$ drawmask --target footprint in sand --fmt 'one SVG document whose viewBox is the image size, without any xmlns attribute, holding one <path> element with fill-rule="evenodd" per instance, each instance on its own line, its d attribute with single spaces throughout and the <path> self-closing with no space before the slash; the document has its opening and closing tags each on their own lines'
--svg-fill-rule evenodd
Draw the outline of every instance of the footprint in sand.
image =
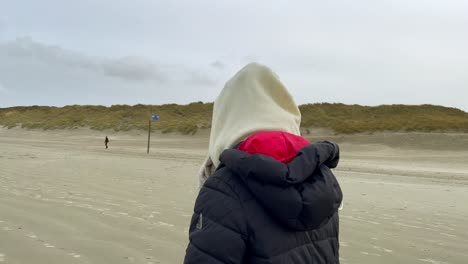
<svg viewBox="0 0 468 264">
<path fill-rule="evenodd" d="M 381 256 L 380 254 L 365 252 L 359 252 L 363 255 L 370 256 L 382 257 Z"/>
<path fill-rule="evenodd" d="M 436 264 L 450 264 L 447 262 L 439 261 L 431 259 L 419 259 L 419 261 L 427 263 Z"/>
<path fill-rule="evenodd" d="M 134 262 L 134 258 L 132 257 L 124 257 L 124 259 L 128 260 L 130 262 Z"/>
<path fill-rule="evenodd" d="M 374 245 L 373 248 L 379 251 L 383 251 L 387 253 L 393 253 L 393 250 L 381 247 Z"/>
<path fill-rule="evenodd" d="M 440 235 L 447 236 L 448 237 L 455 238 L 458 236 L 446 233 L 440 233 Z"/>
<path fill-rule="evenodd" d="M 172 224 L 167 223 L 159 221 L 160 222 L 157 222 L 158 225 L 168 227 L 174 227 L 174 225 Z"/>
<path fill-rule="evenodd" d="M 28 235 L 26 236 L 32 239 L 37 239 L 37 236 L 35 234 L 32 233 Z"/>
<path fill-rule="evenodd" d="M 69 253 L 68 255 L 74 258 L 79 258 L 82 257 L 78 254 L 73 253 Z"/>
<path fill-rule="evenodd" d="M 153 257 L 146 257 L 147 263 L 148 264 L 153 264 L 160 263 L 160 261 L 156 259 L 153 259 Z"/>
</svg>

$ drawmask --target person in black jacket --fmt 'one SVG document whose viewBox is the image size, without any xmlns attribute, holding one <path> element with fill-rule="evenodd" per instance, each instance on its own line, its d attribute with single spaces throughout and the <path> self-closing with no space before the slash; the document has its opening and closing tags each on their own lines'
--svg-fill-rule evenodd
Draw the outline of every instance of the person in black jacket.
<svg viewBox="0 0 468 264">
<path fill-rule="evenodd" d="M 187 248 L 184 263 L 211 263 L 215 264 L 230 263 L 274 264 L 279 263 L 339 263 L 339 228 L 338 209 L 342 201 L 342 193 L 337 180 L 331 170 L 339 164 L 339 149 L 336 144 L 329 142 L 310 144 L 308 140 L 300 136 L 300 112 L 292 97 L 274 73 L 267 67 L 257 64 L 248 64 L 228 82 L 214 104 L 212 127 L 210 137 L 209 154 L 199 173 L 200 191 L 196 201 L 189 231 L 189 244 Z"/>
<path fill-rule="evenodd" d="M 105 138 L 105 148 L 108 149 L 108 146 L 109 140 L 107 136 Z"/>
</svg>

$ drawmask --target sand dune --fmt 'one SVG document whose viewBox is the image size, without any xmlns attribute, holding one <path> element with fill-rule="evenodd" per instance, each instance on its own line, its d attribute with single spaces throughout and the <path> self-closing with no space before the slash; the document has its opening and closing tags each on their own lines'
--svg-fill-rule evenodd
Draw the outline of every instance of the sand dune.
<svg viewBox="0 0 468 264">
<path fill-rule="evenodd" d="M 86 130 L 37 132 L 18 129 L 0 129 L 0 263 L 40 264 L 77 263 L 181 263 L 187 242 L 187 229 L 197 191 L 195 173 L 206 152 L 208 142 L 206 132 L 190 137 L 186 136 L 153 134 L 151 154 L 146 155 L 146 134 L 142 132 L 107 134 L 111 140 L 109 150 L 104 149 L 104 133 Z M 426 263 L 437 264 L 468 263 L 468 207 L 465 203 L 468 199 L 468 135 L 411 134 L 361 135 L 343 137 L 321 135 L 313 139 L 328 138 L 341 144 L 342 160 L 336 172 L 345 194 L 344 208 L 341 212 L 341 263 Z"/>
</svg>

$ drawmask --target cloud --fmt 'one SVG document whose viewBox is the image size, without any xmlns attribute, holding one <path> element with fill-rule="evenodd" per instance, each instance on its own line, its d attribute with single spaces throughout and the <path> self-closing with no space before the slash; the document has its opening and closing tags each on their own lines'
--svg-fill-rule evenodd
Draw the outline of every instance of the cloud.
<svg viewBox="0 0 468 264">
<path fill-rule="evenodd" d="M 0 96 L 0 106 L 25 105 L 41 104 L 46 105 L 80 104 L 145 103 L 155 104 L 171 102 L 180 103 L 187 103 L 194 100 L 200 100 L 197 96 L 205 92 L 191 93 L 197 86 L 208 90 L 216 86 L 216 78 L 212 78 L 215 71 L 207 66 L 203 68 L 197 68 L 179 63 L 161 63 L 155 62 L 150 59 L 137 56 L 127 56 L 120 58 L 115 58 L 92 56 L 65 49 L 59 46 L 49 45 L 34 41 L 30 36 L 12 41 L 0 43 L 0 93 L 4 94 L 13 89 L 16 93 L 8 98 Z"/>
<path fill-rule="evenodd" d="M 212 77 L 208 77 L 208 75 L 200 70 L 194 70 L 188 69 L 190 70 L 186 70 L 186 74 L 185 75 L 187 76 L 184 81 L 187 85 L 188 84 L 196 86 L 212 86 L 216 84 L 217 83 Z"/>
<path fill-rule="evenodd" d="M 30 37 L 18 38 L 14 41 L 0 44 L 0 56 L 7 57 L 11 60 L 17 60 L 28 61 L 31 63 L 39 63 L 47 67 L 53 66 L 60 67 L 67 69 L 78 69 L 90 71 L 104 75 L 130 81 L 141 81 L 152 80 L 158 82 L 164 81 L 164 75 L 159 66 L 143 58 L 130 56 L 117 59 L 113 59 L 89 56 L 84 55 L 80 53 L 67 50 L 57 46 L 43 44 L 35 41 Z"/>
<path fill-rule="evenodd" d="M 246 64 L 255 61 L 266 64 L 277 73 L 300 103 L 320 101 L 368 104 L 395 103 L 434 103 L 467 108 L 468 82 L 466 71 L 468 60 L 467 8 L 468 1 L 453 0 L 437 1 L 416 0 L 412 1 L 401 0 L 311 1 L 302 0 L 292 5 L 287 1 L 276 1 L 272 4 L 265 0 L 257 1 L 157 1 L 137 0 L 132 2 L 131 8 L 123 1 L 68 1 L 45 0 L 29 2 L 26 10 L 23 1 L 4 1 L 0 15 L 6 16 L 6 30 L 0 32 L 0 80 L 15 94 L 26 87 L 43 90 L 45 102 L 56 103 L 50 94 L 59 92 L 50 87 L 66 87 L 67 91 L 89 89 L 89 95 L 77 93 L 67 96 L 76 98 L 95 99 L 93 88 L 107 90 L 105 101 L 134 102 L 136 94 L 142 90 L 166 102 L 178 102 L 192 98 L 196 100 L 211 100 L 225 81 Z M 2 43 L 20 35 L 32 35 L 33 38 Z M 18 101 L 23 102 L 32 95 L 25 93 Z M 141 57 L 131 56 L 135 50 Z M 52 7 L 61 12 L 49 12 Z M 59 46 L 44 45 L 59 42 Z"/>
<path fill-rule="evenodd" d="M 225 68 L 225 64 L 222 62 L 218 60 L 213 62 L 209 65 L 212 67 L 217 69 L 222 70 Z"/>
<path fill-rule="evenodd" d="M 180 82 L 198 85 L 210 85 L 216 83 L 208 75 L 202 72 L 180 64 L 170 64 L 156 63 L 146 58 L 135 56 L 128 56 L 116 59 L 84 55 L 80 53 L 64 49 L 58 46 L 48 45 L 34 41 L 31 37 L 22 37 L 10 42 L 4 43 L 0 43 L 0 59 L 7 58 L 14 63 L 20 61 L 31 64 L 40 64 L 46 67 L 52 67 L 61 68 L 65 70 L 78 70 L 87 71 L 107 77 L 118 78 L 127 81 L 137 82 L 150 81 L 157 83 L 164 83 L 170 81 L 175 83 Z"/>
<path fill-rule="evenodd" d="M 108 60 L 99 64 L 102 68 L 104 73 L 109 76 L 121 78 L 127 80 L 140 81 L 149 80 L 153 80 L 158 82 L 162 82 L 166 79 L 161 71 L 157 65 L 143 58 L 137 57 L 133 57 L 129 56 L 129 57 L 122 58 L 117 60 Z"/>
</svg>

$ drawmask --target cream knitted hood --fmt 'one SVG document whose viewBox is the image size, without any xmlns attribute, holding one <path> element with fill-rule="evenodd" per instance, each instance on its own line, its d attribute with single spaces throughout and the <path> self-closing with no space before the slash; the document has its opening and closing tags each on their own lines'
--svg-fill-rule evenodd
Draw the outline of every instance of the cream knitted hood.
<svg viewBox="0 0 468 264">
<path fill-rule="evenodd" d="M 227 82 L 214 104 L 212 123 L 209 145 L 209 155 L 202 167 L 199 173 L 199 183 L 201 187 L 206 179 L 213 173 L 220 162 L 219 158 L 222 152 L 227 148 L 231 148 L 249 136 L 260 131 L 282 131 L 300 135 L 300 130 L 301 114 L 296 104 L 284 85 L 280 81 L 275 73 L 267 67 L 256 63 L 253 63 L 246 66 Z"/>
</svg>

